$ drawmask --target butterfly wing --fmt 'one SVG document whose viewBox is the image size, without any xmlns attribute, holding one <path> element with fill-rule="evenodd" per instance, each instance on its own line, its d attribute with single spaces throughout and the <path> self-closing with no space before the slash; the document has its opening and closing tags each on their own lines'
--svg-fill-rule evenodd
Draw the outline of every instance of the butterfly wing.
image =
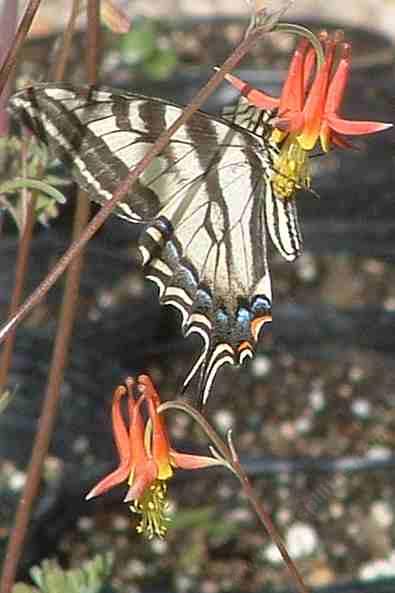
<svg viewBox="0 0 395 593">
<path fill-rule="evenodd" d="M 130 222 L 144 224 L 138 249 L 149 276 L 158 286 L 161 302 L 175 307 L 181 312 L 185 336 L 196 332 L 203 340 L 202 352 L 186 380 L 185 385 L 200 371 L 202 399 L 206 400 L 218 369 L 225 363 L 236 364 L 251 356 L 261 328 L 271 317 L 271 285 L 267 262 L 265 228 L 266 224 L 276 245 L 288 260 L 296 257 L 300 244 L 298 227 L 282 223 L 280 216 L 289 216 L 289 206 L 273 196 L 270 183 L 272 153 L 263 140 L 224 120 L 197 112 L 171 139 L 170 143 L 145 171 L 115 212 Z M 28 88 L 11 98 L 11 110 L 50 147 L 58 157 L 70 164 L 77 182 L 96 200 L 103 203 L 109 199 L 119 183 L 144 155 L 164 129 L 168 128 L 182 112 L 180 107 L 159 100 L 102 89 L 46 84 Z"/>
<path fill-rule="evenodd" d="M 299 225 L 295 198 L 285 200 L 276 198 L 273 192 L 268 192 L 264 198 L 266 224 L 271 240 L 281 255 L 288 261 L 294 261 L 302 251 L 303 247 L 302 237 Z M 244 97 L 241 95 L 236 105 L 224 108 L 223 116 L 232 123 L 257 135 L 269 146 L 273 128 L 271 121 L 277 113 L 259 109 L 254 106 Z M 272 145 L 272 151 L 277 152 L 278 148 Z"/>
</svg>

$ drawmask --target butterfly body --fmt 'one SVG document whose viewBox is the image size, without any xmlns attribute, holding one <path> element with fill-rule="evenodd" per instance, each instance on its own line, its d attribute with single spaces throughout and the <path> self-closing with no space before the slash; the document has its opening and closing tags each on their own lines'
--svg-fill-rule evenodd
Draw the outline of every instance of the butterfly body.
<svg viewBox="0 0 395 593">
<path fill-rule="evenodd" d="M 260 330 L 271 318 L 271 283 L 267 259 L 266 234 L 268 230 L 274 244 L 286 259 L 293 260 L 302 250 L 294 200 L 277 199 L 272 190 L 273 162 L 278 149 L 265 138 L 265 116 L 254 109 L 252 118 L 241 121 L 242 125 L 198 112 L 173 135 L 168 145 L 144 172 L 116 209 L 117 214 L 128 221 L 142 225 L 138 251 L 148 277 L 157 285 L 161 302 L 174 307 L 181 312 L 184 335 L 196 333 L 203 339 L 202 351 L 186 380 L 185 386 L 198 371 L 201 377 L 201 397 L 206 401 L 218 369 L 225 363 L 237 364 L 252 356 Z M 42 84 L 22 90 L 11 98 L 10 107 L 14 114 L 72 168 L 75 180 L 95 200 L 101 203 L 109 200 L 122 179 L 139 162 L 162 132 L 178 118 L 182 110 L 179 106 L 156 99 L 100 88 L 50 84 Z"/>
</svg>

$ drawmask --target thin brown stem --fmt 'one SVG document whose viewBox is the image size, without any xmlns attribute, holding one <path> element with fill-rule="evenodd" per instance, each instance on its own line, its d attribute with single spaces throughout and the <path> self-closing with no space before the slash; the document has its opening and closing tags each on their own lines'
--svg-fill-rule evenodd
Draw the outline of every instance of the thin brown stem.
<svg viewBox="0 0 395 593">
<path fill-rule="evenodd" d="M 238 461 L 233 461 L 232 465 L 241 484 L 244 492 L 247 498 L 254 509 L 259 519 L 264 526 L 270 537 L 277 547 L 291 576 L 291 577 L 300 593 L 308 593 L 308 589 L 304 582 L 302 577 L 287 550 L 286 546 L 271 519 L 269 514 L 266 511 L 263 504 L 259 499 L 241 465 Z"/>
<path fill-rule="evenodd" d="M 17 568 L 22 551 L 30 518 L 41 480 L 43 466 L 48 450 L 55 423 L 60 397 L 60 392 L 68 359 L 69 349 L 78 300 L 81 274 L 83 263 L 83 251 L 81 251 L 71 264 L 66 278 L 66 282 L 49 375 L 37 432 L 27 473 L 26 485 L 18 506 L 14 525 L 7 548 L 0 588 L 0 593 L 11 593 L 15 579 Z M 88 222 L 90 213 L 90 203 L 86 196 L 80 196 L 77 202 L 73 233 L 73 239 L 77 240 Z M 96 71 L 92 66 L 96 54 L 88 56 L 88 63 L 92 64 L 89 70 L 89 75 L 94 82 L 96 78 Z M 93 26 L 97 28 L 97 22 L 93 16 Z M 90 0 L 98 5 L 101 0 Z"/>
<path fill-rule="evenodd" d="M 76 302 L 78 298 L 79 281 L 83 258 L 79 257 L 72 264 L 68 273 L 61 310 L 59 323 L 48 381 L 37 431 L 27 472 L 26 484 L 17 509 L 14 525 L 10 537 L 6 553 L 0 585 L 0 593 L 11 593 L 15 578 L 17 568 L 22 551 L 29 521 L 41 479 L 42 469 L 49 445 L 57 412 L 63 375 L 67 359 L 75 311 Z M 75 239 L 79 235 L 89 216 L 89 203 L 85 199 L 78 202 L 74 234 Z"/>
<path fill-rule="evenodd" d="M 15 68 L 17 56 L 21 48 L 25 38 L 29 30 L 34 17 L 42 0 L 30 0 L 27 6 L 14 38 L 13 42 L 8 50 L 7 55 L 2 65 L 0 72 L 0 94 L 2 93 L 7 82 L 14 68 Z"/>
<path fill-rule="evenodd" d="M 20 303 L 23 291 L 25 278 L 31 247 L 34 226 L 36 218 L 35 215 L 35 209 L 36 199 L 34 194 L 24 189 L 21 199 L 26 201 L 27 206 L 25 222 L 19 242 L 18 247 L 18 252 L 15 271 L 15 279 L 9 309 L 9 316 L 14 315 Z M 0 393 L 3 391 L 6 385 L 15 343 L 16 332 L 13 331 L 8 334 L 0 359 Z"/>
<path fill-rule="evenodd" d="M 98 65 L 100 62 L 100 48 L 101 44 L 100 35 L 100 2 L 97 0 L 88 0 L 87 8 L 88 24 L 87 46 L 89 50 L 86 55 L 87 59 L 86 68 L 88 81 L 92 84 L 96 83 L 97 79 Z"/>
<path fill-rule="evenodd" d="M 223 465 L 229 469 L 236 475 L 240 482 L 247 498 L 254 509 L 260 521 L 279 550 L 281 555 L 294 583 L 300 593 L 308 593 L 308 590 L 295 564 L 289 555 L 286 547 L 279 533 L 273 523 L 269 515 L 253 489 L 250 482 L 241 465 L 230 437 L 230 433 L 228 433 L 229 446 L 226 444 L 200 412 L 187 402 L 178 400 L 173 400 L 161 404 L 158 409 L 159 413 L 172 409 L 181 410 L 190 416 L 193 420 L 197 422 L 215 448 L 215 457 L 223 461 Z"/>
<path fill-rule="evenodd" d="M 26 316 L 44 297 L 72 261 L 102 225 L 115 207 L 131 189 L 133 185 L 146 168 L 151 164 L 153 160 L 168 144 L 172 135 L 183 125 L 188 121 L 220 84 L 226 74 L 236 67 L 243 57 L 251 48 L 267 31 L 266 27 L 261 27 L 250 34 L 247 39 L 243 40 L 221 67 L 185 109 L 181 115 L 169 128 L 161 134 L 152 147 L 119 185 L 110 200 L 103 205 L 82 234 L 79 240 L 73 243 L 64 255 L 60 259 L 52 270 L 16 313 L 0 330 L 0 342 L 2 342 L 9 331 L 17 326 Z"/>
<path fill-rule="evenodd" d="M 5 0 L 2 7 L 0 27 L 0 59 L 2 59 L 6 54 L 14 38 L 17 21 L 18 9 L 18 0 Z M 13 81 L 11 76 L 7 82 L 0 96 L 0 138 L 9 134 L 9 128 L 10 116 L 6 109 Z"/>
<path fill-rule="evenodd" d="M 60 81 L 64 79 L 65 72 L 68 59 L 69 59 L 76 22 L 78 16 L 80 11 L 80 0 L 73 0 L 70 16 L 65 29 L 59 53 L 55 61 L 55 65 L 49 76 L 50 80 Z"/>
<path fill-rule="evenodd" d="M 14 285 L 9 310 L 9 316 L 12 316 L 17 310 L 21 299 L 28 259 L 30 251 L 31 241 L 35 219 L 35 199 L 30 192 L 23 190 L 21 200 L 27 204 L 26 217 L 19 242 Z M 2 9 L 0 30 L 2 34 L 2 38 L 0 41 L 0 56 L 5 55 L 11 45 L 16 25 L 18 6 L 18 2 L 13 0 L 6 0 Z M 15 332 L 11 332 L 8 337 L 0 358 L 0 395 L 3 391 L 8 379 L 8 374 L 11 362 L 15 341 Z M 9 95 L 9 90 L 12 82 L 10 77 L 0 97 L 0 136 L 8 135 L 9 130 L 9 116 L 5 108 Z M 25 145 L 21 152 L 22 168 L 26 169 L 26 164 L 27 150 Z"/>
</svg>

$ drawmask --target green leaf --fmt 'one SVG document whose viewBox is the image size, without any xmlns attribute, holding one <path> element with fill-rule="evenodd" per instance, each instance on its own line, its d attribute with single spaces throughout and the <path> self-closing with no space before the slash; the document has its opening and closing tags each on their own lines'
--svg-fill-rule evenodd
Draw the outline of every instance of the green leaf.
<svg viewBox="0 0 395 593">
<path fill-rule="evenodd" d="M 66 199 L 62 193 L 58 190 L 44 181 L 34 179 L 17 177 L 12 180 L 4 182 L 0 186 L 0 193 L 14 193 L 14 192 L 24 188 L 29 189 L 34 189 L 39 190 L 51 197 L 56 201 L 60 203 L 65 203 Z"/>
<path fill-rule="evenodd" d="M 22 583 L 18 583 L 13 587 L 12 592 L 13 593 L 39 593 L 39 591 L 36 587 L 30 586 L 27 585 Z"/>
<path fill-rule="evenodd" d="M 32 580 L 38 588 L 19 583 L 14 586 L 12 593 L 116 593 L 110 584 L 110 580 L 112 569 L 113 559 L 111 554 L 97 555 L 94 559 L 86 563 L 80 568 L 66 571 L 61 568 L 55 560 L 44 560 L 41 566 L 33 567 L 30 572 Z"/>
<path fill-rule="evenodd" d="M 141 63 L 150 58 L 156 48 L 156 32 L 154 26 L 147 22 L 143 22 L 142 24 L 137 26 L 129 33 L 121 37 L 120 42 L 120 51 L 124 60 L 131 65 L 136 65 Z"/>
<path fill-rule="evenodd" d="M 178 61 L 176 52 L 174 48 L 171 47 L 163 49 L 156 49 L 151 58 L 144 63 L 143 68 L 145 73 L 150 77 L 154 79 L 166 79 L 173 73 L 177 66 Z"/>
</svg>

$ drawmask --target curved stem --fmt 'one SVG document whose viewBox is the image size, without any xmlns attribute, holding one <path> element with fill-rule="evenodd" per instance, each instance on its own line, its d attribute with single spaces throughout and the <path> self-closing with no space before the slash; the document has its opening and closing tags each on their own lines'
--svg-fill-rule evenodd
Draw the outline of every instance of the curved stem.
<svg viewBox="0 0 395 593">
<path fill-rule="evenodd" d="M 228 448 L 224 442 L 209 423 L 198 410 L 185 401 L 169 401 L 161 404 L 158 408 L 158 412 L 161 413 L 170 409 L 175 409 L 183 411 L 193 419 L 201 428 L 208 438 L 226 461 L 226 465 L 232 465 L 233 461 Z M 231 468 L 233 472 L 233 468 Z"/>
<path fill-rule="evenodd" d="M 279 23 L 275 26 L 274 31 L 287 33 L 297 35 L 304 37 L 309 40 L 309 41 L 314 48 L 316 52 L 317 58 L 317 66 L 318 68 L 323 64 L 324 60 L 324 54 L 321 42 L 313 32 L 303 26 L 291 23 Z"/>
<path fill-rule="evenodd" d="M 222 456 L 224 465 L 230 469 L 237 477 L 247 498 L 254 509 L 258 518 L 277 547 L 297 588 L 300 593 L 308 593 L 308 590 L 296 566 L 289 555 L 285 544 L 265 508 L 252 487 L 250 482 L 239 461 L 230 437 L 228 438 L 229 446 L 227 446 L 220 436 L 216 432 L 200 412 L 184 401 L 170 401 L 162 404 L 157 408 L 159 413 L 172 409 L 181 410 L 195 420 Z"/>
</svg>

